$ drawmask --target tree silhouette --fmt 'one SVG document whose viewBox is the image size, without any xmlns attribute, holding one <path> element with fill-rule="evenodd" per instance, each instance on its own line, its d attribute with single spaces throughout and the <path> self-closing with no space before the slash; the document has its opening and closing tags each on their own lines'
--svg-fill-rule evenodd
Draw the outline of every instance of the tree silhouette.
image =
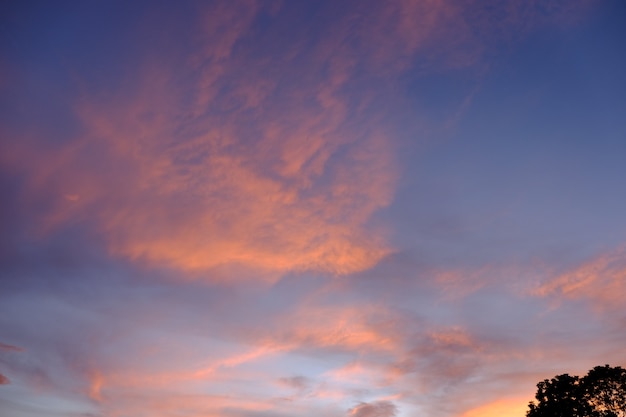
<svg viewBox="0 0 626 417">
<path fill-rule="evenodd" d="M 601 417 L 626 417 L 626 369 L 619 367 L 610 367 L 607 365 L 594 367 L 584 378 L 585 398 L 598 412 Z"/>
<path fill-rule="evenodd" d="M 538 389 L 534 401 L 530 402 L 527 417 L 626 417 L 626 370 L 620 367 L 612 367 L 606 365 L 596 367 L 589 371 L 587 375 L 582 378 L 565 374 L 559 375 L 549 380 L 545 380 L 537 384 Z"/>
</svg>

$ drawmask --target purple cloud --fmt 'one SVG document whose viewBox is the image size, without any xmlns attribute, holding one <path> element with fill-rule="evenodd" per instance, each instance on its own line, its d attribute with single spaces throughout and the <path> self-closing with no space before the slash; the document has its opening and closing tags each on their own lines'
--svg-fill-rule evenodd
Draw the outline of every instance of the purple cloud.
<svg viewBox="0 0 626 417">
<path fill-rule="evenodd" d="M 375 401 L 377 402 L 366 403 L 362 403 L 351 409 L 349 413 L 351 417 L 395 417 L 397 414 L 397 407 L 392 403 L 388 401 Z"/>
<path fill-rule="evenodd" d="M 0 385 L 5 385 L 10 384 L 10 380 L 5 376 L 2 374 L 0 374 Z"/>
</svg>

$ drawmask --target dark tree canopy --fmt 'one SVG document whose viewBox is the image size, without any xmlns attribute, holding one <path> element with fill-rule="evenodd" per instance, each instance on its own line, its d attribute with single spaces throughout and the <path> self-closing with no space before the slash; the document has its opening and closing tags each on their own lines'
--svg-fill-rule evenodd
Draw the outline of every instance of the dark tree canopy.
<svg viewBox="0 0 626 417">
<path fill-rule="evenodd" d="M 605 366 L 596 366 L 582 378 L 565 374 L 556 376 L 550 380 L 545 380 L 537 384 L 538 389 L 534 401 L 530 402 L 527 417 L 626 417 L 626 368 Z"/>
</svg>

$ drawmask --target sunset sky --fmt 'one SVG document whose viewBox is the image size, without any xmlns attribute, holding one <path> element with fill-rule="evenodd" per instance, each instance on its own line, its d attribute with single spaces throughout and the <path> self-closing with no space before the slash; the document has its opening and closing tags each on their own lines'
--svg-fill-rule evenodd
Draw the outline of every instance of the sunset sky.
<svg viewBox="0 0 626 417">
<path fill-rule="evenodd" d="M 581 375 L 596 365 L 626 366 L 626 2 L 618 0 L 221 0 L 53 1 L 15 0 L 0 5 L 0 416 L 9 417 L 522 417 L 539 381 L 563 373 Z"/>
</svg>

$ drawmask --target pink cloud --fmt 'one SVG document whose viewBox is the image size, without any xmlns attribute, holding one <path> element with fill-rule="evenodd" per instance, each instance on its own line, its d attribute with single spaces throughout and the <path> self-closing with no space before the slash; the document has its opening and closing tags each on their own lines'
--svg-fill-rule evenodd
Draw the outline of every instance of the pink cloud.
<svg viewBox="0 0 626 417">
<path fill-rule="evenodd" d="M 534 290 L 533 294 L 543 297 L 556 297 L 570 299 L 581 299 L 590 301 L 599 308 L 621 306 L 626 298 L 626 248 L 620 248 L 611 252 L 605 253 L 579 265 L 563 273 L 557 274 L 546 280 Z"/>
<path fill-rule="evenodd" d="M 353 352 L 385 352 L 392 353 L 400 348 L 401 339 L 395 325 L 385 327 L 383 323 L 391 324 L 394 318 L 394 314 L 379 306 L 365 306 L 361 305 L 347 306 L 325 306 L 314 303 L 303 303 L 297 310 L 275 322 L 272 327 L 261 332 L 259 337 L 269 340 L 278 345 L 286 346 L 291 350 L 324 349 Z"/>
<path fill-rule="evenodd" d="M 10 380 L 5 376 L 1 374 L 0 375 L 0 385 L 5 385 L 10 384 Z"/>
<path fill-rule="evenodd" d="M 368 80 L 383 84 L 387 76 L 403 71 L 418 53 L 436 68 L 471 65 L 479 59 L 486 37 L 476 39 L 474 27 L 491 26 L 493 15 L 473 16 L 477 5 L 445 1 L 415 2 L 373 2 L 330 19 L 328 33 L 305 49 L 297 37 L 280 51 L 254 27 L 260 12 L 279 17 L 280 5 L 243 1 L 219 2 L 202 9 L 194 23 L 193 51 L 175 54 L 182 59 L 174 65 L 166 58 L 168 50 L 150 51 L 126 81 L 105 94 L 97 94 L 85 87 L 83 96 L 76 99 L 76 115 L 84 129 L 75 139 L 55 147 L 41 147 L 36 138 L 7 146 L 10 162 L 29 177 L 29 200 L 48 196 L 49 204 L 42 232 L 76 221 L 87 223 L 102 236 L 112 254 L 155 265 L 163 265 L 218 280 L 256 270 L 256 276 L 270 281 L 287 272 L 317 271 L 340 275 L 369 269 L 393 251 L 384 227 L 372 224 L 375 213 L 391 204 L 399 171 L 396 165 L 396 145 L 379 122 L 374 126 L 366 110 L 381 92 L 373 88 L 359 94 L 346 94 Z M 514 22 L 533 20 L 515 6 L 500 10 Z M 268 57 L 258 57 L 250 53 L 250 42 L 268 49 Z"/>
<path fill-rule="evenodd" d="M 260 275 L 272 277 L 279 272 L 312 270 L 343 274 L 367 269 L 391 251 L 382 231 L 367 224 L 374 212 L 390 204 L 396 176 L 392 143 L 380 131 L 369 134 L 357 129 L 346 128 L 345 101 L 336 91 L 320 91 L 323 80 L 301 85 L 296 93 L 313 99 L 302 103 L 287 95 L 278 98 L 278 106 L 265 98 L 277 81 L 250 73 L 232 81 L 230 69 L 240 66 L 241 56 L 233 56 L 232 47 L 248 28 L 255 13 L 251 2 L 208 12 L 206 50 L 189 59 L 197 64 L 184 69 L 195 82 L 189 85 L 176 85 L 168 68 L 148 68 L 132 91 L 113 92 L 108 98 L 85 95 L 76 110 L 86 132 L 67 146 L 41 154 L 26 144 L 19 152 L 26 163 L 39 166 L 31 175 L 31 193 L 56 192 L 57 196 L 46 220 L 47 228 L 61 227 L 71 219 L 80 219 L 93 225 L 104 237 L 112 254 L 193 272 L 213 271 L 214 277 L 227 268 L 260 269 Z M 223 94 L 201 92 L 233 81 L 247 104 L 224 115 L 212 113 L 229 99 Z M 252 102 L 266 106 L 254 117 L 246 116 L 245 109 Z M 196 104 L 184 105 L 187 94 L 204 94 Z"/>
</svg>

